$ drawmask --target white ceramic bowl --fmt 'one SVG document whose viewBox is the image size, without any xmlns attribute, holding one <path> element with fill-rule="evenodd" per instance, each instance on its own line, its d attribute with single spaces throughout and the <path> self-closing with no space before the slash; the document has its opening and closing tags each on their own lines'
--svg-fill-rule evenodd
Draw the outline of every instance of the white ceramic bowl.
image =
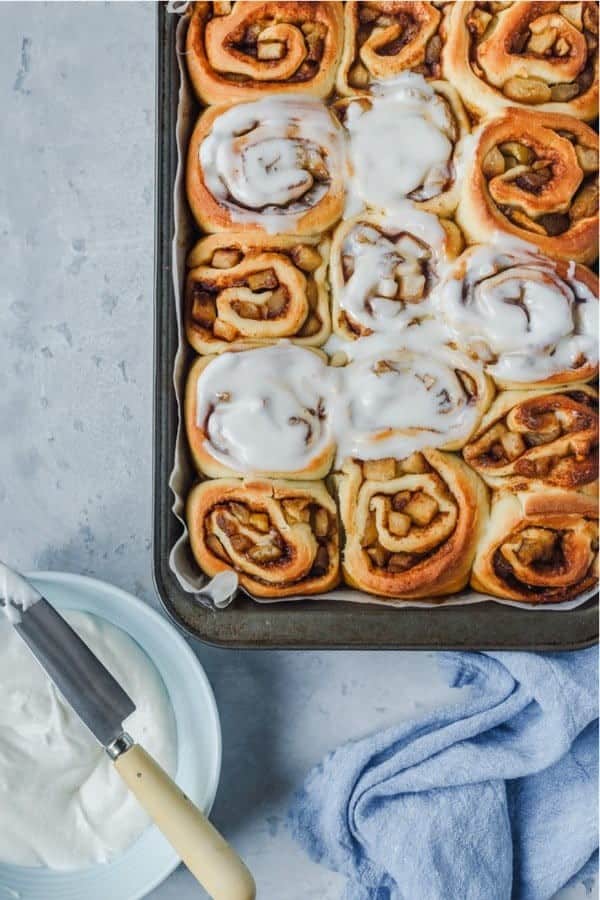
<svg viewBox="0 0 600 900">
<path fill-rule="evenodd" d="M 205 813 L 209 814 L 217 790 L 221 765 L 221 729 L 214 695 L 204 671 L 189 646 L 169 622 L 144 603 L 126 592 L 97 580 L 81 576 L 54 572 L 38 572 L 27 575 L 42 594 L 59 610 L 81 610 L 105 619 L 129 634 L 146 653 L 162 677 L 172 705 L 177 728 L 177 784 Z M 136 900 L 143 897 L 168 876 L 179 863 L 179 858 L 155 826 L 150 826 L 130 848 L 112 862 L 75 871 L 59 872 L 42 867 L 32 868 L 0 864 L 0 898 L 28 900 Z"/>
</svg>

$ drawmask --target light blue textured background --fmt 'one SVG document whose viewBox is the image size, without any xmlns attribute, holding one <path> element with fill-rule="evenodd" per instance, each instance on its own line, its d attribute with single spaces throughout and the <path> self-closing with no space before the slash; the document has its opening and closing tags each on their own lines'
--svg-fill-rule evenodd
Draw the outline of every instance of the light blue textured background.
<svg viewBox="0 0 600 900">
<path fill-rule="evenodd" d="M 108 580 L 156 605 L 151 575 L 151 403 L 152 381 L 154 74 L 155 5 L 128 3 L 4 3 L 0 5 L 1 170 L 0 201 L 0 558 L 23 568 L 49 568 L 90 574 Z M 429 654 L 230 652 L 198 647 L 198 653 L 213 683 L 223 722 L 224 766 L 213 819 L 240 850 L 257 876 L 260 900 L 334 900 L 341 895 L 341 879 L 308 861 L 284 833 L 283 820 L 289 796 L 308 768 L 339 741 L 365 733 L 446 696 Z M 203 895 L 188 874 L 181 869 L 150 896 L 155 900 L 190 900 Z"/>
</svg>

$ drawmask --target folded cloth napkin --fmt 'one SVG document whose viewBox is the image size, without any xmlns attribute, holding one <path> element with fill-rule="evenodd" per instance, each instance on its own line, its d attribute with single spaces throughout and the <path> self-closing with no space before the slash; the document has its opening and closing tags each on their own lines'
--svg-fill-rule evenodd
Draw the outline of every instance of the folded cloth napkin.
<svg viewBox="0 0 600 900">
<path fill-rule="evenodd" d="M 309 774 L 289 813 L 293 833 L 314 860 L 348 876 L 346 900 L 546 900 L 571 881 L 592 878 L 598 868 L 598 649 L 559 654 L 498 653 L 437 654 L 451 686 L 461 687 L 455 702 L 335 750 Z"/>
</svg>

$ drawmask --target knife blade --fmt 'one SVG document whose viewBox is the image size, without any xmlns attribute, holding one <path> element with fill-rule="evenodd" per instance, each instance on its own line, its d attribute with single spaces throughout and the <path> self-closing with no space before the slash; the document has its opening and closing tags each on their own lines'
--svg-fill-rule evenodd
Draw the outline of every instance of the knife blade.
<svg viewBox="0 0 600 900">
<path fill-rule="evenodd" d="M 100 661 L 68 623 L 34 587 L 17 573 L 1 564 L 0 605 L 3 600 L 7 613 L 16 631 L 27 645 L 48 676 L 84 724 L 104 747 L 109 747 L 123 732 L 123 722 L 136 708 L 134 702 Z M 19 598 L 27 598 L 25 603 Z"/>
</svg>

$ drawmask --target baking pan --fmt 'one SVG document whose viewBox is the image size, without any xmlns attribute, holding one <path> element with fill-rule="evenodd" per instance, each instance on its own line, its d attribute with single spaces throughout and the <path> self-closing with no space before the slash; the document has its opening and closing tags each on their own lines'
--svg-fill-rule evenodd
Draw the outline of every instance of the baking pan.
<svg viewBox="0 0 600 900">
<path fill-rule="evenodd" d="M 598 640 L 598 597 L 572 611 L 538 611 L 490 603 L 432 609 L 391 609 L 383 606 L 317 599 L 262 605 L 241 596 L 226 610 L 213 611 L 204 607 L 183 591 L 169 567 L 169 554 L 182 529 L 171 509 L 173 498 L 168 484 L 173 462 L 177 420 L 177 410 L 172 374 L 178 339 L 172 278 L 173 195 L 176 166 L 175 122 L 179 77 L 175 52 L 176 15 L 167 12 L 165 3 L 157 3 L 157 57 L 155 282 L 154 511 L 153 551 L 155 584 L 166 612 L 190 635 L 210 644 L 235 648 L 446 649 L 479 650 L 497 649 L 568 650 L 589 646 Z"/>
</svg>

